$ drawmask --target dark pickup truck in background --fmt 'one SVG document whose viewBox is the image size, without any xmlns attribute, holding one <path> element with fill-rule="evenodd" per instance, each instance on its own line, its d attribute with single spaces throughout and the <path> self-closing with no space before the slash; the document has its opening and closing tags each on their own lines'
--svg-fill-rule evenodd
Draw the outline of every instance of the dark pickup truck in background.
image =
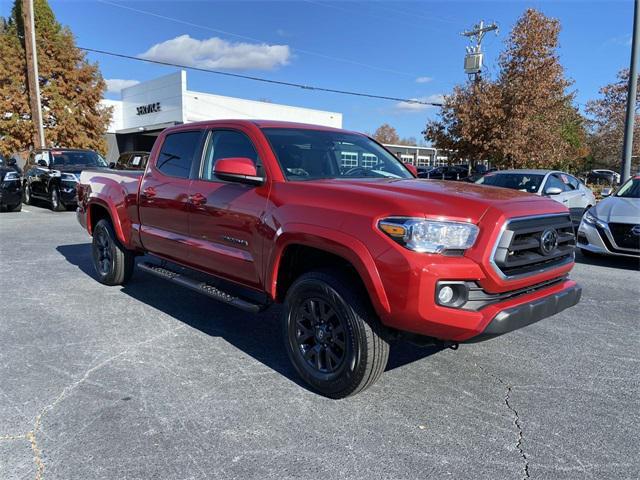
<svg viewBox="0 0 640 480">
<path fill-rule="evenodd" d="M 256 313 L 274 303 L 283 303 L 282 329 L 289 358 L 302 378 L 323 395 L 336 398 L 355 394 L 373 383 L 385 371 L 391 341 L 401 337 L 423 344 L 450 346 L 492 338 L 537 321 L 578 303 L 582 289 L 567 276 L 573 266 L 575 237 L 567 208 L 555 201 L 523 192 L 464 183 L 416 179 L 413 173 L 382 146 L 365 135 L 326 127 L 279 122 L 230 120 L 190 124 L 169 128 L 157 138 L 144 173 L 121 170 L 82 171 L 77 189 L 79 222 L 93 236 L 92 257 L 99 281 L 107 285 L 122 285 L 131 278 L 137 255 L 150 254 L 159 260 L 138 263 L 140 269 L 244 310 Z M 355 166 L 341 162 L 345 154 L 368 160 Z"/>
</svg>

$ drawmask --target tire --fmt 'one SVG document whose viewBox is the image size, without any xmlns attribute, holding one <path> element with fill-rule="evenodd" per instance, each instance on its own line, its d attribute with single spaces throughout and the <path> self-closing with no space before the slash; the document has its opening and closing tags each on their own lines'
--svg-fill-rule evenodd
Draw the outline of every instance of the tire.
<svg viewBox="0 0 640 480">
<path fill-rule="evenodd" d="M 92 253 L 93 264 L 100 283 L 111 286 L 126 284 L 132 276 L 135 262 L 135 255 L 129 250 L 123 247 L 117 238 L 110 222 L 105 219 L 101 219 L 96 225 L 93 230 Z"/>
<path fill-rule="evenodd" d="M 57 186 L 52 186 L 50 190 L 50 200 L 51 209 L 58 212 L 66 209 L 60 198 L 59 190 Z"/>
<path fill-rule="evenodd" d="M 12 212 L 20 212 L 22 209 L 22 203 L 18 203 L 17 205 L 11 207 L 7 207 L 8 210 Z"/>
<path fill-rule="evenodd" d="M 298 374 L 316 391 L 330 398 L 343 398 L 360 392 L 374 384 L 386 368 L 389 352 L 389 344 L 383 337 L 382 327 L 368 301 L 366 293 L 353 289 L 354 282 L 335 271 L 314 271 L 302 275 L 292 284 L 286 295 L 283 312 L 283 331 L 287 353 Z"/>
<path fill-rule="evenodd" d="M 23 191 L 23 203 L 24 203 L 28 205 L 32 205 L 33 201 L 33 199 L 31 193 L 31 188 L 29 184 L 25 183 Z"/>
</svg>

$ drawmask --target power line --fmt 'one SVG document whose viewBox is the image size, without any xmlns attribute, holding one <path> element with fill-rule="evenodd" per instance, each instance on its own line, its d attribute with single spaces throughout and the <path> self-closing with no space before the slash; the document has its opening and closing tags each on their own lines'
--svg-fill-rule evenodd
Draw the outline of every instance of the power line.
<svg viewBox="0 0 640 480">
<path fill-rule="evenodd" d="M 263 43 L 269 43 L 262 39 L 245 35 L 239 34 L 191 22 L 177 18 L 163 15 L 150 11 L 136 8 L 105 0 L 96 0 L 100 3 L 131 11 L 138 13 L 147 15 L 181 24 L 214 32 L 215 33 L 226 35 L 245 40 Z M 379 71 L 410 77 L 417 76 L 414 74 L 377 66 L 339 57 L 293 47 L 294 51 L 326 59 L 354 65 Z"/>
<path fill-rule="evenodd" d="M 266 83 L 292 87 L 316 91 L 370 98 L 379 99 L 431 106 L 442 106 L 442 104 L 437 102 L 431 102 L 381 95 L 322 87 L 264 78 L 254 76 L 215 70 L 163 61 L 147 59 L 119 53 L 96 49 L 78 46 L 79 49 L 89 52 L 149 63 L 187 69 L 220 75 L 229 77 L 238 78 Z"/>
</svg>

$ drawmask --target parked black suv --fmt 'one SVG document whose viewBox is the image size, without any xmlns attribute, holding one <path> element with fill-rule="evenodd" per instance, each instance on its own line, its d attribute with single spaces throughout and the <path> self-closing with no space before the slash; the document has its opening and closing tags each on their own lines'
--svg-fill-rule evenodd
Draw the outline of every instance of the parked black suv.
<svg viewBox="0 0 640 480">
<path fill-rule="evenodd" d="M 0 211 L 4 210 L 13 211 L 20 211 L 22 206 L 22 173 L 18 166 L 15 158 L 6 159 L 0 155 Z"/>
<path fill-rule="evenodd" d="M 464 180 L 468 175 L 468 167 L 465 165 L 453 165 L 447 166 L 434 167 L 424 172 L 418 174 L 419 178 L 423 178 L 443 180 Z"/>
<path fill-rule="evenodd" d="M 109 168 L 114 169 L 121 170 L 144 171 L 149 157 L 149 152 L 141 151 L 135 151 L 131 152 L 125 152 L 120 155 L 116 162 L 109 162 Z"/>
<path fill-rule="evenodd" d="M 90 150 L 56 148 L 54 149 L 40 149 L 32 151 L 25 167 L 24 192 L 24 202 L 29 205 L 35 199 L 48 201 L 53 211 L 61 211 L 77 204 L 76 187 L 81 171 L 88 168 L 107 168 L 107 163 L 102 156 L 95 152 Z"/>
</svg>

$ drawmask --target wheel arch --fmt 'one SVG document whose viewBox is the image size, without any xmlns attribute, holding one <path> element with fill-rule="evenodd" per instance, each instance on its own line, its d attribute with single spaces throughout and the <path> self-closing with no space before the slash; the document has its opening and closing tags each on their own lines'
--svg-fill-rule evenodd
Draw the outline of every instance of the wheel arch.
<svg viewBox="0 0 640 480">
<path fill-rule="evenodd" d="M 277 236 L 266 278 L 267 291 L 276 302 L 281 302 L 293 281 L 302 274 L 315 269 L 335 267 L 343 268 L 358 278 L 378 315 L 384 318 L 390 311 L 390 306 L 378 271 L 372 256 L 361 241 L 344 233 L 311 225 L 291 225 Z"/>
<path fill-rule="evenodd" d="M 114 212 L 111 209 L 106 203 L 98 199 L 92 199 L 87 208 L 87 230 L 92 236 L 95 225 L 102 219 L 108 220 L 112 225 L 119 241 L 125 245 L 129 244 L 128 243 L 125 237 L 118 215 Z"/>
</svg>

